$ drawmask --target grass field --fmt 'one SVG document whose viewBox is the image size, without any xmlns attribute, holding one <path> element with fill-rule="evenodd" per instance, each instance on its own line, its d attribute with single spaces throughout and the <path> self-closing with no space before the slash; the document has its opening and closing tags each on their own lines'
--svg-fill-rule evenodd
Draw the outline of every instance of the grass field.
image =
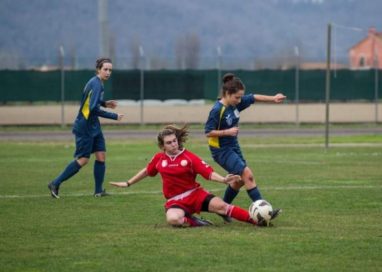
<svg viewBox="0 0 382 272">
<path fill-rule="evenodd" d="M 71 158 L 74 149 L 73 142 L 0 142 L 0 170 L 2 174 L 0 185 L 0 271 L 255 271 L 382 271 L 382 135 L 360 136 L 333 137 L 332 142 L 337 144 L 327 151 L 321 147 L 323 139 L 314 137 L 250 138 L 241 139 L 243 150 L 249 164 L 254 171 L 263 196 L 275 206 L 283 208 L 283 214 L 274 222 L 275 226 L 271 228 L 259 228 L 240 222 L 225 225 L 218 216 L 204 213 L 204 217 L 216 223 L 213 227 L 176 229 L 166 226 L 159 177 L 149 178 L 128 189 L 106 187 L 113 196 L 96 200 L 93 195 L 92 163 L 61 187 L 59 200 L 51 199 L 46 184 L 63 169 Z M 107 181 L 125 180 L 143 167 L 157 150 L 153 140 L 121 141 L 108 141 Z M 204 139 L 190 138 L 187 146 L 214 166 L 218 172 L 225 173 L 211 161 Z M 198 178 L 202 185 L 219 196 L 223 196 L 224 186 Z M 251 202 L 243 190 L 235 201 L 237 205 L 247 208 Z"/>
</svg>

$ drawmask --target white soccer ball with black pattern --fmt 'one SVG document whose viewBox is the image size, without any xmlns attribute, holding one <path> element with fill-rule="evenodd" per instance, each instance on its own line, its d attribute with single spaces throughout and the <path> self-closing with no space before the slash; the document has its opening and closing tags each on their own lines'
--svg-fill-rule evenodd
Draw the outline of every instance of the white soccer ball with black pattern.
<svg viewBox="0 0 382 272">
<path fill-rule="evenodd" d="M 261 199 L 254 202 L 250 205 L 249 209 L 249 213 L 252 219 L 256 221 L 257 222 L 265 220 L 268 224 L 270 222 L 273 210 L 272 205 L 268 202 L 265 200 Z"/>
</svg>

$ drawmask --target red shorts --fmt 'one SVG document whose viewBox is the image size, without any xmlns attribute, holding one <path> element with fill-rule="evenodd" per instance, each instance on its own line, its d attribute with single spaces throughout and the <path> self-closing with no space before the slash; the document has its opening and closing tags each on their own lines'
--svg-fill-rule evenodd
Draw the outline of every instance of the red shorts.
<svg viewBox="0 0 382 272">
<path fill-rule="evenodd" d="M 177 207 L 182 209 L 187 213 L 191 214 L 196 213 L 200 213 L 204 200 L 212 193 L 210 193 L 202 188 L 195 188 L 188 194 L 189 191 L 186 192 L 169 199 L 167 201 L 165 204 L 166 212 L 169 208 L 173 208 Z"/>
</svg>

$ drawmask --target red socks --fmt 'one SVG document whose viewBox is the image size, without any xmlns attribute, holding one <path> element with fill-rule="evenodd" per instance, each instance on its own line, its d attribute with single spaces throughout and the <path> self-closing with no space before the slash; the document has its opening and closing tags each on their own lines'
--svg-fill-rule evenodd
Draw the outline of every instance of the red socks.
<svg viewBox="0 0 382 272">
<path fill-rule="evenodd" d="M 240 221 L 247 222 L 253 224 L 257 224 L 255 223 L 257 222 L 250 218 L 249 212 L 246 210 L 237 206 L 232 205 L 228 205 L 228 208 L 226 214 L 228 216 L 236 219 Z"/>
<path fill-rule="evenodd" d="M 240 221 L 245 222 L 256 225 L 258 223 L 252 219 L 251 218 L 248 211 L 240 207 L 232 205 L 228 205 L 227 208 L 226 215 Z M 185 216 L 184 219 L 183 226 L 188 226 L 192 227 L 201 226 L 196 220 L 191 217 Z"/>
</svg>

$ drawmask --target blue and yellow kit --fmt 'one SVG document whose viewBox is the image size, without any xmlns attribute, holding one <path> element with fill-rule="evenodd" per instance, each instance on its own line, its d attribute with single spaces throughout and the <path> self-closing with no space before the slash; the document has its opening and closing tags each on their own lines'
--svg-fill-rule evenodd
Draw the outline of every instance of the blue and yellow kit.
<svg viewBox="0 0 382 272">
<path fill-rule="evenodd" d="M 79 111 L 73 127 L 73 134 L 84 134 L 93 137 L 97 135 L 102 132 L 100 123 L 98 117 L 100 117 L 117 120 L 118 116 L 116 113 L 108 112 L 101 109 L 100 106 L 105 106 L 105 101 L 103 101 L 104 89 L 102 82 L 100 78 L 94 75 L 87 83 L 84 88 Z"/>
<path fill-rule="evenodd" d="M 246 162 L 242 154 L 238 141 L 237 136 L 223 136 L 221 137 L 209 137 L 208 141 L 210 150 L 213 158 L 219 165 L 229 173 L 241 175 L 246 166 Z M 233 127 L 237 127 L 240 119 L 240 112 L 248 107 L 255 102 L 254 96 L 251 94 L 243 96 L 240 103 L 235 106 L 225 106 L 219 101 L 217 101 L 211 110 L 207 121 L 205 125 L 205 133 L 207 134 L 214 130 L 225 130 Z"/>
<path fill-rule="evenodd" d="M 253 94 L 249 94 L 243 96 L 240 103 L 236 107 L 232 106 L 225 107 L 220 101 L 216 101 L 216 102 L 211 110 L 207 121 L 205 125 L 205 133 L 207 134 L 213 130 L 225 130 L 234 127 L 238 126 L 239 121 L 240 117 L 240 112 L 248 107 L 255 102 L 254 96 Z M 208 141 L 210 149 L 216 149 L 227 147 L 233 147 L 238 145 L 237 136 L 224 136 L 222 137 L 209 137 Z"/>
</svg>

